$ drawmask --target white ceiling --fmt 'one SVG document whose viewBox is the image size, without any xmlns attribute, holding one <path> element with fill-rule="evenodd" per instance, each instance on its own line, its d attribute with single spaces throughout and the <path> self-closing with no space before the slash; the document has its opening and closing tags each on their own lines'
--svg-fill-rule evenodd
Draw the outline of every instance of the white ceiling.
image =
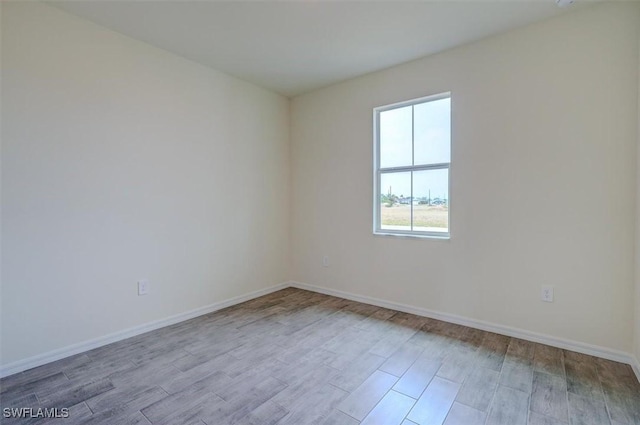
<svg viewBox="0 0 640 425">
<path fill-rule="evenodd" d="M 288 96 L 293 96 L 360 75 L 382 69 L 562 13 L 553 0 L 458 1 L 454 0 L 426 1 L 256 1 L 132 1 L 49 1 L 52 5 L 121 33 Z"/>
</svg>

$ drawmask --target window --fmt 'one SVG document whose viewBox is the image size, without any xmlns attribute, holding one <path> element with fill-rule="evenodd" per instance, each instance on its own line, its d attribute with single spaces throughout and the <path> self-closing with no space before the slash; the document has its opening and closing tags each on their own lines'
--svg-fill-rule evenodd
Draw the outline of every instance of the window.
<svg viewBox="0 0 640 425">
<path fill-rule="evenodd" d="M 451 105 L 450 92 L 428 97 L 381 107 L 374 109 L 374 234 L 393 234 L 449 238 L 449 181 L 451 134 Z"/>
</svg>

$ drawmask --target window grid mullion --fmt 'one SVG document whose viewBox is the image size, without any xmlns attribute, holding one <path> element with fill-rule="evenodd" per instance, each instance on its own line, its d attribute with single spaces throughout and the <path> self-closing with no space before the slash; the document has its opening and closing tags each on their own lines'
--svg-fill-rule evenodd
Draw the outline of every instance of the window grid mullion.
<svg viewBox="0 0 640 425">
<path fill-rule="evenodd" d="M 408 172 L 406 171 L 419 171 L 441 169 L 445 169 L 450 167 L 450 163 L 439 163 L 437 164 L 423 165 L 394 167 L 380 168 L 378 171 L 381 173 Z"/>
<path fill-rule="evenodd" d="M 414 223 L 413 214 L 413 171 L 411 171 L 410 178 L 411 189 L 410 196 L 410 221 L 411 229 L 413 232 L 413 221 Z"/>
<path fill-rule="evenodd" d="M 410 201 L 410 223 L 411 227 L 410 227 L 413 232 L 414 228 L 413 221 L 414 223 L 413 211 L 413 171 L 411 171 L 411 177 L 410 182 L 411 180 Z M 412 128 L 411 127 L 412 133 L 412 166 L 415 166 L 415 145 L 414 130 L 415 126 L 414 119 L 414 105 L 412 105 L 412 120 L 411 124 Z"/>
</svg>

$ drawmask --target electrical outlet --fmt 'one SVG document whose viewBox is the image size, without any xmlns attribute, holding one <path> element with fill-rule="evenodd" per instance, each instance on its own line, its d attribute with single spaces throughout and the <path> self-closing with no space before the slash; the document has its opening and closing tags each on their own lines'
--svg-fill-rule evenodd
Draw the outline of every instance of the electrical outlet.
<svg viewBox="0 0 640 425">
<path fill-rule="evenodd" d="M 323 267 L 329 267 L 329 257 L 325 255 L 324 257 L 323 255 L 322 263 Z"/>
<path fill-rule="evenodd" d="M 146 279 L 142 279 L 137 282 L 138 284 L 138 294 L 139 296 L 143 295 L 147 295 L 149 292 L 149 287 L 150 285 L 148 280 Z"/>
<path fill-rule="evenodd" d="M 554 293 L 554 289 L 553 286 L 547 285 L 543 285 L 541 291 L 541 300 L 545 302 L 553 302 Z"/>
</svg>

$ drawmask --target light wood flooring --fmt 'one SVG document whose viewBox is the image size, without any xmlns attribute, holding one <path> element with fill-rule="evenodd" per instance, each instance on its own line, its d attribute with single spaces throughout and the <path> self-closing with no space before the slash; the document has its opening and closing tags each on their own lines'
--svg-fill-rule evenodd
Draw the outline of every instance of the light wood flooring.
<svg viewBox="0 0 640 425">
<path fill-rule="evenodd" d="M 289 288 L 248 302 L 7 377 L 0 381 L 1 407 L 69 407 L 70 418 L 53 420 L 0 419 L 4 423 L 222 425 L 226 424 L 283 425 L 325 424 L 330 425 L 408 425 L 421 424 L 471 425 L 640 424 L 640 385 L 627 365 L 444 322 L 297 289 Z"/>
</svg>

